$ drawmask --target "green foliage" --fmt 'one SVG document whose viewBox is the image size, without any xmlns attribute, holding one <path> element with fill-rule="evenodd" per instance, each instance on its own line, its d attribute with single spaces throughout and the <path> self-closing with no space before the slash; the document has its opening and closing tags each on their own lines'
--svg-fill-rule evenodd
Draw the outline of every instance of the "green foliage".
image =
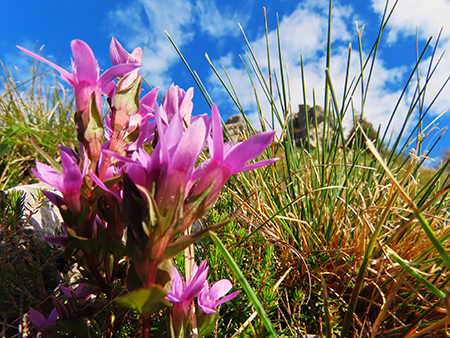
<svg viewBox="0 0 450 338">
<path fill-rule="evenodd" d="M 276 290 L 272 289 L 276 281 L 275 278 L 277 261 L 277 257 L 273 246 L 267 246 L 263 236 L 255 236 L 236 246 L 247 234 L 242 227 L 242 221 L 237 220 L 229 223 L 215 233 L 219 237 L 257 295 L 269 317 L 273 319 L 276 314 L 278 296 Z M 222 305 L 220 311 L 220 318 L 216 333 L 219 337 L 232 335 L 242 327 L 238 337 L 254 337 L 256 332 L 260 332 L 255 336 L 264 336 L 266 331 L 260 319 L 253 320 L 243 326 L 244 322 L 251 316 L 254 310 L 245 293 L 241 292 L 238 297 Z M 203 238 L 196 246 L 196 258 L 199 262 L 206 258 L 210 267 L 209 273 L 213 282 L 224 278 L 234 281 L 233 290 L 242 289 L 233 272 L 225 261 L 219 248 L 209 238 Z M 229 194 L 224 193 L 206 219 L 206 226 L 218 223 L 226 219 L 231 215 L 234 204 Z"/>
<path fill-rule="evenodd" d="M 426 321 L 440 324 L 431 328 L 438 332 L 448 321 L 448 307 L 436 293 L 445 293 L 449 281 L 445 255 L 438 255 L 436 250 L 448 249 L 449 225 L 448 212 L 448 176 L 444 175 L 450 162 L 434 173 L 422 168 L 428 152 L 436 147 L 437 141 L 424 150 L 425 139 L 433 133 L 433 126 L 424 126 L 423 121 L 431 109 L 422 102 L 435 102 L 436 97 L 425 100 L 427 86 L 437 67 L 439 35 L 433 47 L 430 39 L 420 53 L 395 107 L 384 133 L 377 132 L 364 118 L 364 107 L 374 69 L 378 48 L 392 11 L 385 10 L 378 36 L 370 53 L 362 53 L 361 33 L 358 31 L 360 73 L 350 78 L 350 61 L 354 54 L 350 48 L 342 102 L 337 99 L 330 74 L 332 4 L 330 0 L 328 43 L 325 73 L 324 121 L 334 120 L 334 124 L 326 123 L 319 127 L 316 115 L 307 129 L 314 128 L 321 143 L 317 148 L 297 149 L 289 128 L 284 128 L 279 141 L 261 157 L 283 156 L 283 160 L 271 168 L 240 174 L 224 194 L 235 208 L 240 208 L 242 222 L 220 236 L 223 242 L 230 236 L 229 251 L 246 275 L 247 280 L 259 281 L 254 286 L 258 295 L 266 295 L 261 289 L 267 283 L 274 284 L 287 271 L 291 271 L 279 287 L 279 292 L 287 297 L 275 299 L 275 311 L 266 308 L 276 328 L 285 333 L 301 332 L 338 334 L 342 337 L 400 334 L 405 337 L 414 330 L 428 330 Z M 244 34 L 248 47 L 246 58 L 242 58 L 253 87 L 262 130 L 274 129 L 276 125 L 284 126 L 291 115 L 290 87 L 282 54 L 282 37 L 278 29 L 278 59 L 275 64 L 271 56 L 266 22 L 267 69 L 262 68 Z M 248 253 L 252 241 L 259 241 L 260 251 L 273 246 L 277 263 L 262 276 L 256 277 L 260 259 Z M 240 112 L 245 115 L 238 96 L 226 71 L 223 79 L 209 59 L 213 70 Z M 408 111 L 400 130 L 394 137 L 388 131 L 401 103 L 407 100 Z M 414 266 L 415 276 L 404 271 L 390 258 L 389 249 L 396 253 L 397 260 Z M 432 49 L 427 76 L 419 76 L 419 68 L 426 51 Z M 352 116 L 354 122 L 349 138 L 345 137 L 343 121 L 346 115 Z M 427 218 L 429 226 L 421 228 L 416 226 L 416 215 Z M 353 104 L 356 94 L 361 92 L 359 118 Z M 302 87 L 305 106 L 307 89 L 302 66 Z M 260 108 L 265 98 L 270 106 L 270 116 Z M 194 76 L 209 103 L 209 95 L 199 79 Z M 247 137 L 258 127 L 247 124 Z M 430 310 L 440 306 L 444 314 Z M 257 86 L 262 90 L 264 98 L 259 97 Z M 408 91 L 416 94 L 409 98 L 404 94 Z M 253 334 L 263 334 L 259 326 Z M 375 146 L 370 148 L 367 139 L 372 140 Z M 434 286 L 434 293 L 430 293 L 430 283 Z M 315 96 L 311 105 L 316 110 Z M 410 126 L 415 117 L 418 122 Z M 433 245 L 428 238 L 436 239 Z M 273 276 L 270 281 L 263 276 Z"/>
<path fill-rule="evenodd" d="M 75 142 L 76 135 L 73 120 L 73 99 L 69 96 L 64 87 L 39 67 L 39 63 L 34 63 L 31 72 L 31 78 L 26 80 L 22 79 L 21 74 L 10 72 L 3 66 L 4 73 L 1 79 L 3 87 L 0 98 L 0 189 L 5 189 L 19 185 L 37 182 L 29 169 L 34 167 L 36 160 L 44 160 L 37 156 L 35 148 L 30 144 L 32 140 L 55 159 L 59 157 L 58 144 L 69 146 Z"/>
<path fill-rule="evenodd" d="M 417 330 L 425 330 L 428 324 L 448 322 L 448 305 L 441 297 L 448 294 L 449 272 L 444 252 L 449 250 L 448 203 L 449 178 L 446 174 L 450 165 L 448 153 L 443 156 L 444 165 L 434 172 L 423 168 L 426 156 L 425 137 L 431 132 L 421 124 L 431 108 L 424 109 L 425 95 L 424 89 L 436 69 L 435 59 L 439 36 L 434 47 L 428 42 L 414 67 L 396 106 L 393 110 L 392 120 L 407 91 L 416 93 L 407 103 L 409 110 L 398 136 L 379 132 L 362 116 L 379 45 L 390 14 L 386 12 L 381 22 L 379 35 L 370 53 L 363 53 L 360 40 L 360 74 L 351 79 L 348 63 L 343 101 L 338 102 L 330 75 L 330 44 L 327 51 L 324 112 L 335 121 L 333 126 L 325 124 L 320 131 L 314 118 L 308 127 L 323 135 L 321 145 L 315 149 L 297 149 L 291 134 L 286 131 L 261 158 L 282 156 L 283 160 L 270 168 L 242 174 L 230 181 L 206 222 L 214 225 L 226 219 L 239 207 L 237 218 L 216 232 L 257 295 L 277 332 L 282 336 L 295 336 L 308 333 L 325 333 L 327 325 L 332 334 L 347 336 L 406 336 Z M 71 102 L 56 82 L 50 92 L 45 90 L 45 77 L 35 66 L 31 82 L 17 81 L 6 70 L 3 85 L 5 90 L 0 98 L 0 183 L 5 187 L 34 181 L 27 171 L 37 158 L 29 141 L 32 137 L 39 146 L 56 158 L 56 144 L 69 144 L 74 141 Z M 1 235 L 3 243 L 0 260 L 0 312 L 7 314 L 8 323 L 14 325 L 30 304 L 47 315 L 51 305 L 46 298 L 49 293 L 42 281 L 42 268 L 56 256 L 53 252 L 25 235 L 20 221 L 23 206 L 17 196 L 8 200 L 2 195 L 0 201 L 3 210 Z M 249 46 L 244 62 L 253 88 L 260 86 L 271 107 L 271 116 L 267 117 L 260 109 L 262 99 L 254 92 L 262 130 L 274 128 L 277 123 L 283 126 L 292 112 L 288 79 L 282 57 L 282 37 L 278 34 L 278 69 L 268 56 L 268 69 L 263 71 Z M 252 317 L 254 309 L 243 293 L 220 308 L 221 318 L 214 334 L 220 337 L 239 333 L 239 337 L 261 337 L 267 334 L 261 319 Z M 206 237 L 195 243 L 197 262 L 208 258 L 211 280 L 236 279 L 217 247 Z M 130 312 L 115 321 L 124 323 L 121 336 L 137 336 L 139 314 Z M 92 331 L 99 335 L 111 325 L 107 303 L 93 318 Z M 246 117 L 230 78 L 223 79 L 210 63 L 240 112 Z M 421 78 L 418 72 L 424 53 L 431 48 L 432 56 L 426 76 Z M 386 160 L 386 166 L 382 165 L 366 144 L 366 135 Z M 354 122 L 348 137 L 344 133 L 343 119 L 350 114 Z M 406 194 L 400 197 L 386 168 L 390 169 Z M 153 315 L 154 328 L 163 330 L 163 312 Z M 352 105 L 352 98 L 361 91 L 361 110 L 357 113 Z M 175 257 L 175 264 L 182 274 L 185 259 L 182 254 Z M 199 79 L 194 76 L 207 101 L 211 103 L 209 95 Z M 302 89 L 306 104 L 307 79 L 302 75 Z M 246 133 L 250 137 L 256 127 L 247 123 Z M 414 213 L 427 226 L 419 227 Z M 444 331 L 436 326 L 434 333 L 444 335 Z M 413 155 L 407 152 L 412 146 L 417 150 Z M 406 128 L 418 116 L 416 125 Z M 412 200 L 417 210 L 406 202 Z"/>
<path fill-rule="evenodd" d="M 49 297 L 53 292 L 54 288 L 59 284 L 59 274 L 56 268 L 60 253 L 45 242 L 39 241 L 23 228 L 27 221 L 23 219 L 24 197 L 20 192 L 12 191 L 7 194 L 0 192 L 0 310 L 3 333 L 7 336 L 12 336 L 17 333 L 17 329 L 22 320 L 23 315 L 27 312 L 30 306 L 48 315 L 52 307 L 52 303 Z"/>
</svg>

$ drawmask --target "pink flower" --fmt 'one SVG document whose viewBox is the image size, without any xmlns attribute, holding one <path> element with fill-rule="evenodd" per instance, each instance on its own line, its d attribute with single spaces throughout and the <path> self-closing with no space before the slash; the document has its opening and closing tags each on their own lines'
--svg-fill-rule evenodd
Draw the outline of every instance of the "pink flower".
<svg viewBox="0 0 450 338">
<path fill-rule="evenodd" d="M 79 214 L 81 211 L 80 191 L 85 175 L 86 175 L 88 162 L 87 157 L 84 158 L 82 171 L 79 166 L 70 148 L 63 146 L 59 146 L 61 151 L 61 158 L 63 170 L 63 173 L 58 172 L 51 167 L 40 162 L 36 162 L 36 169 L 31 169 L 32 173 L 40 180 L 54 187 L 62 193 L 64 202 L 74 214 Z M 43 194 L 53 203 L 57 205 L 57 195 L 44 191 Z"/>
<path fill-rule="evenodd" d="M 172 84 L 167 92 L 165 93 L 162 106 L 167 117 L 163 117 L 164 122 L 168 124 L 178 110 L 183 121 L 184 129 L 185 129 L 190 125 L 191 121 L 191 116 L 193 108 L 192 97 L 193 99 L 193 88 L 191 88 L 186 92 L 182 89 Z"/>
<path fill-rule="evenodd" d="M 232 287 L 232 283 L 227 279 L 222 279 L 212 285 L 210 290 L 208 282 L 205 282 L 205 287 L 199 292 L 197 300 L 198 304 L 205 314 L 212 314 L 216 312 L 214 309 L 220 305 L 235 298 L 241 291 L 237 291 L 225 297 L 224 296 L 230 291 Z"/>
<path fill-rule="evenodd" d="M 176 267 L 173 267 L 173 273 L 172 286 L 170 294 L 166 296 L 166 300 L 171 301 L 174 306 L 174 320 L 176 314 L 183 314 L 186 316 L 188 315 L 188 311 L 194 297 L 198 295 L 203 288 L 205 284 L 208 272 L 207 262 L 205 259 L 198 268 L 197 265 L 194 265 L 193 276 L 191 280 L 187 282 L 184 281 L 183 277 L 181 277 Z"/>
<path fill-rule="evenodd" d="M 243 142 L 235 144 L 224 144 L 223 135 L 219 112 L 215 104 L 213 104 L 212 111 L 212 115 L 210 119 L 212 127 L 212 138 L 207 139 L 211 158 L 201 164 L 194 172 L 191 179 L 191 183 L 194 187 L 189 191 L 189 196 L 197 196 L 209 189 L 211 189 L 204 203 L 204 210 L 195 210 L 187 206 L 186 210 L 191 216 L 184 218 L 188 223 L 200 217 L 203 212 L 213 206 L 222 188 L 231 176 L 241 172 L 259 168 L 266 165 L 276 162 L 280 158 L 273 158 L 249 164 L 246 164 L 260 155 L 271 143 L 276 131 L 263 132 L 253 136 Z"/>
<path fill-rule="evenodd" d="M 80 40 L 73 40 L 71 43 L 73 58 L 71 69 L 72 73 L 67 72 L 66 70 L 49 61 L 44 58 L 21 47 L 17 46 L 23 52 L 39 60 L 48 64 L 60 72 L 63 79 L 68 82 L 75 92 L 77 111 L 86 111 L 89 107 L 90 98 L 93 93 L 96 95 L 96 102 L 101 112 L 101 95 L 104 90 L 114 79 L 132 71 L 141 66 L 137 63 L 119 64 L 108 69 L 99 77 L 99 66 L 91 49 L 86 43 Z"/>
<path fill-rule="evenodd" d="M 134 50 L 131 54 L 127 52 L 117 40 L 115 37 L 113 37 L 110 46 L 110 57 L 113 65 L 124 64 L 140 64 L 142 56 L 142 49 L 139 47 Z M 126 79 L 122 82 L 121 86 L 124 88 L 131 86 L 133 82 L 137 79 L 139 75 L 139 69 L 135 69 L 129 73 Z"/>
<path fill-rule="evenodd" d="M 187 192 L 186 188 L 193 172 L 197 161 L 205 145 L 207 132 L 208 129 L 204 118 L 199 118 L 184 131 L 183 123 L 180 110 L 176 111 L 165 132 L 160 134 L 157 145 L 152 156 L 152 165 L 158 172 L 155 199 L 162 215 L 170 209 L 176 207 L 176 203 L 181 199 L 183 203 Z M 162 130 L 162 122 L 159 114 L 156 114 L 156 122 L 158 130 Z"/>
<path fill-rule="evenodd" d="M 29 309 L 29 313 L 28 317 L 30 321 L 36 330 L 42 333 L 45 337 L 50 336 L 55 336 L 56 338 L 57 332 L 55 331 L 49 331 L 48 328 L 56 326 L 56 321 L 59 316 L 56 308 L 53 309 L 47 319 L 39 312 L 30 307 Z"/>
<path fill-rule="evenodd" d="M 76 289 L 68 288 L 70 287 L 59 286 L 60 290 L 66 295 L 65 299 L 72 299 L 73 297 L 78 300 L 85 300 L 90 299 L 91 295 L 88 291 L 84 290 L 87 289 L 85 284 L 79 284 L 77 288 Z"/>
</svg>

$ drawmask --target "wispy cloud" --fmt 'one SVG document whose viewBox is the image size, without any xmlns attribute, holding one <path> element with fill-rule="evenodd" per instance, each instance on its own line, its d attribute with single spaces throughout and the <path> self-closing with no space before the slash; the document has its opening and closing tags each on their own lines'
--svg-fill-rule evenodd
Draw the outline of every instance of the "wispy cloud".
<svg viewBox="0 0 450 338">
<path fill-rule="evenodd" d="M 212 37 L 217 38 L 227 35 L 230 36 L 236 36 L 240 33 L 236 26 L 238 22 L 244 25 L 249 19 L 251 17 L 239 8 L 232 11 L 220 11 L 214 1 L 199 0 L 196 1 L 195 10 L 198 17 L 198 24 L 200 25 L 201 31 L 206 33 Z"/>
<path fill-rule="evenodd" d="M 427 74 L 429 66 L 432 60 L 431 50 L 435 45 L 438 36 L 440 35 L 440 39 L 439 44 L 436 49 L 436 55 L 433 61 L 433 68 L 440 56 L 444 55 L 437 69 L 432 78 L 427 85 L 427 98 L 425 102 L 426 106 L 432 102 L 435 96 L 441 89 L 450 74 L 450 59 L 444 52 L 450 50 L 450 30 L 443 26 L 447 23 L 450 16 L 450 0 L 435 0 L 431 2 L 426 2 L 418 0 L 409 0 L 407 1 L 399 1 L 388 24 L 388 37 L 387 42 L 393 45 L 394 49 L 397 41 L 403 37 L 413 37 L 418 36 L 421 47 L 432 35 L 434 39 L 428 53 L 424 59 L 420 68 L 421 79 L 423 82 Z M 450 86 L 447 86 L 441 94 L 439 98 L 433 106 L 432 114 L 436 115 L 440 114 L 450 108 Z M 375 12 L 381 16 L 384 10 L 385 0 L 372 0 L 372 6 Z M 442 28 L 442 34 L 440 34 Z"/>
<path fill-rule="evenodd" d="M 304 74 L 306 85 L 307 103 L 312 105 L 313 101 L 312 94 L 314 88 L 316 103 L 323 106 L 324 96 L 325 68 L 326 62 L 325 58 L 327 38 L 328 16 L 328 10 L 327 1 L 306 1 L 299 5 L 294 12 L 281 18 L 280 25 L 283 61 L 285 66 L 284 71 L 289 70 L 290 94 L 292 111 L 297 113 L 299 104 L 303 104 L 302 84 L 301 79 L 300 52 L 304 60 Z M 372 75 L 369 92 L 365 104 L 364 116 L 377 128 L 380 124 L 383 132 L 401 95 L 406 75 L 413 71 L 413 66 L 401 63 L 394 67 L 387 64 L 382 58 L 390 58 L 388 47 L 383 54 L 378 56 Z M 356 15 L 350 6 L 335 5 L 333 9 L 332 36 L 332 50 L 330 71 L 339 104 L 342 100 L 350 41 L 357 41 L 357 34 L 354 23 Z M 220 66 L 223 61 L 232 80 L 237 87 L 237 91 L 243 106 L 247 111 L 253 123 L 259 124 L 254 94 L 249 82 L 247 73 L 241 66 L 230 63 L 231 57 L 216 60 L 216 66 Z M 411 89 L 398 105 L 397 112 L 390 126 L 390 130 L 398 132 L 404 121 L 413 93 Z M 259 36 L 251 42 L 252 48 L 263 70 L 267 74 L 267 61 L 266 40 L 265 36 Z M 269 42 L 271 46 L 271 62 L 279 76 L 280 72 L 277 62 L 277 32 L 273 29 L 269 34 Z M 350 81 L 360 74 L 359 53 L 355 49 L 352 53 L 352 61 L 349 68 Z M 355 91 L 352 102 L 356 114 L 361 113 L 361 91 L 360 87 Z M 261 107 L 267 119 L 272 120 L 269 116 L 271 110 L 260 89 L 257 93 L 260 99 Z M 345 123 L 348 125 L 353 116 L 351 108 L 347 114 Z M 216 94 L 220 90 L 216 80 L 211 77 L 209 82 L 215 85 Z M 430 86 L 430 92 L 437 92 L 439 85 Z M 398 30 L 402 29 L 406 31 L 408 27 L 398 26 L 393 27 Z M 442 106 L 448 105 L 449 100 L 443 100 Z M 368 77 L 368 68 L 365 72 L 365 82 Z M 271 21 L 271 13 L 267 16 Z M 436 83 L 443 83 L 442 79 Z M 366 53 L 363 58 L 367 57 Z"/>
<path fill-rule="evenodd" d="M 108 17 L 108 23 L 111 27 L 111 33 L 117 37 L 126 46 L 131 50 L 137 46 L 141 46 L 144 50 L 142 61 L 143 66 L 142 71 L 143 74 L 148 73 L 147 80 L 153 85 L 159 85 L 163 87 L 168 87 L 172 81 L 167 73 L 171 65 L 179 59 L 179 57 L 165 35 L 164 30 L 167 30 L 175 41 L 181 46 L 192 41 L 194 34 L 189 28 L 193 22 L 192 3 L 180 0 L 167 0 L 162 3 L 149 0 L 134 0 L 127 3 L 127 7 L 121 7 L 109 12 Z"/>
<path fill-rule="evenodd" d="M 420 39 L 428 39 L 431 35 L 435 35 L 443 25 L 447 23 L 450 16 L 450 0 L 433 0 L 433 2 L 420 0 L 409 0 L 407 1 L 398 1 L 397 5 L 389 22 L 389 30 L 388 41 L 392 43 L 396 41 L 402 36 L 415 36 L 417 27 Z M 383 13 L 386 2 L 385 0 L 372 0 L 372 7 L 374 11 L 380 15 Z M 393 7 L 395 1 L 390 1 L 389 10 Z"/>
<path fill-rule="evenodd" d="M 133 0 L 124 7 L 119 7 L 108 13 L 108 23 L 112 35 L 114 35 L 130 49 L 140 46 L 144 49 L 142 73 L 148 72 L 147 80 L 152 84 L 167 88 L 173 80 L 170 75 L 170 69 L 175 63 L 181 60 L 163 31 L 167 31 L 180 48 L 192 42 L 197 32 L 201 32 L 220 41 L 219 37 L 228 36 L 234 36 L 238 34 L 237 25 L 238 20 L 245 23 L 248 19 L 248 15 L 241 14 L 238 10 L 232 11 L 220 11 L 217 7 L 215 2 L 203 0 L 192 1 L 178 0 L 167 0 L 163 2 L 157 2 L 150 0 Z"/>
</svg>

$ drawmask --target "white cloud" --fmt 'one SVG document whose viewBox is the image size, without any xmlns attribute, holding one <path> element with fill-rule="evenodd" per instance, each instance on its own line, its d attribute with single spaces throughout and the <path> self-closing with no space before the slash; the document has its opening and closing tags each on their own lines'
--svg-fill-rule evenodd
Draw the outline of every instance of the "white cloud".
<svg viewBox="0 0 450 338">
<path fill-rule="evenodd" d="M 134 0 L 126 8 L 119 8 L 109 13 L 109 23 L 113 22 L 113 29 L 118 32 L 117 37 L 121 42 L 131 50 L 137 46 L 141 46 L 144 50 L 142 62 L 143 66 L 141 72 L 144 74 L 149 73 L 147 79 L 151 85 L 158 85 L 162 87 L 168 87 L 172 81 L 167 74 L 167 72 L 172 64 L 179 60 L 179 56 L 163 31 L 167 30 L 172 38 L 180 47 L 192 41 L 194 35 L 189 28 L 193 23 L 192 6 L 190 2 L 179 0 L 166 0 L 163 5 L 162 3 L 149 0 Z M 124 32 L 120 28 L 125 28 Z"/>
<path fill-rule="evenodd" d="M 150 72 L 148 78 L 151 84 L 166 87 L 172 82 L 169 71 L 179 57 L 163 32 L 167 30 L 179 47 L 188 46 L 199 30 L 217 41 L 211 48 L 216 48 L 224 36 L 234 36 L 240 32 L 236 27 L 237 21 L 244 23 L 249 19 L 250 11 L 244 14 L 230 10 L 223 4 L 201 0 L 190 1 L 170 0 L 157 4 L 151 0 L 133 0 L 129 7 L 121 8 L 109 13 L 110 21 L 119 33 L 118 38 L 130 49 L 139 45 L 144 48 L 143 72 Z M 391 66 L 392 62 L 382 62 L 391 57 L 389 49 L 398 39 L 415 35 L 415 26 L 419 27 L 419 36 L 422 40 L 432 34 L 436 34 L 450 13 L 450 1 L 434 0 L 432 5 L 418 0 L 400 0 L 388 27 L 388 46 L 381 47 L 372 77 L 364 114 L 376 127 L 380 124 L 385 128 L 403 88 L 405 78 L 412 70 L 414 65 L 402 64 Z M 299 104 L 303 104 L 300 59 L 300 52 L 303 56 L 306 86 L 307 104 L 312 104 L 312 92 L 314 88 L 317 104 L 323 106 L 324 96 L 325 68 L 328 22 L 328 0 L 308 0 L 299 4 L 295 11 L 280 18 L 280 25 L 284 71 L 289 71 L 291 102 L 292 111 L 297 112 Z M 342 101 L 349 42 L 358 40 L 354 22 L 357 17 L 365 24 L 369 23 L 360 13 L 356 13 L 351 6 L 338 4 L 333 7 L 331 74 L 338 101 Z M 218 69 L 224 64 L 243 107 L 255 125 L 259 125 L 254 93 L 247 72 L 235 55 L 229 53 L 212 61 Z M 266 36 L 260 35 L 250 41 L 255 55 L 264 74 L 268 77 Z M 428 87 L 429 98 L 425 104 L 429 104 L 450 72 L 450 63 L 444 59 L 443 63 Z M 409 90 L 400 105 L 391 127 L 398 131 L 402 125 L 414 90 Z M 277 30 L 270 30 L 269 35 L 271 65 L 279 77 Z M 217 102 L 223 101 L 227 95 L 213 74 L 207 80 L 211 93 Z M 269 121 L 271 110 L 263 92 L 259 87 L 258 79 L 253 76 L 262 110 Z M 360 73 L 358 50 L 355 43 L 350 68 L 350 81 Z M 450 92 L 446 92 L 434 107 L 436 115 L 449 107 Z M 381 17 L 385 0 L 372 0 L 372 9 Z M 360 113 L 360 88 L 356 89 L 353 101 L 356 112 Z M 450 46 L 450 39 L 444 34 L 439 52 Z M 274 12 L 267 15 L 269 21 L 275 21 Z M 363 36 L 363 47 L 369 46 L 368 41 Z M 424 76 L 427 69 L 422 66 L 421 72 Z M 349 110 L 347 120 L 353 118 Z M 368 73 L 367 69 L 364 74 L 367 81 Z"/>
<path fill-rule="evenodd" d="M 198 22 L 202 31 L 215 38 L 221 37 L 226 35 L 235 36 L 239 34 L 238 23 L 244 24 L 249 20 L 249 16 L 244 14 L 244 11 L 239 9 L 231 13 L 227 11 L 223 12 L 219 11 L 214 1 L 197 0 L 195 8 L 198 16 Z"/>
<path fill-rule="evenodd" d="M 249 18 L 248 14 L 243 14 L 238 10 L 232 12 L 219 10 L 214 2 L 203 0 L 192 1 L 176 0 L 166 0 L 162 3 L 151 0 L 134 0 L 126 6 L 110 12 L 108 16 L 108 25 L 112 25 L 111 31 L 117 32 L 116 37 L 130 50 L 140 45 L 144 50 L 142 62 L 143 66 L 141 72 L 150 74 L 145 78 L 153 85 L 158 85 L 163 88 L 167 88 L 172 82 L 169 72 L 172 65 L 181 59 L 163 31 L 167 31 L 179 48 L 187 45 L 193 41 L 195 33 L 199 30 L 214 38 L 218 38 L 227 35 L 233 36 L 239 33 L 237 26 L 239 20 L 245 23 Z"/>
<path fill-rule="evenodd" d="M 312 88 L 316 88 L 316 96 L 318 104 L 323 106 L 323 97 L 325 62 L 325 53 L 327 41 L 327 35 L 328 19 L 326 1 L 318 2 L 309 1 L 298 6 L 294 12 L 279 19 L 283 61 L 285 65 L 283 69 L 285 76 L 289 73 L 292 112 L 297 112 L 299 103 L 303 103 L 302 87 L 300 73 L 300 53 L 302 53 L 305 63 L 305 75 L 307 90 L 308 104 L 312 105 Z M 239 66 L 231 64 L 229 57 L 215 62 L 217 68 L 225 61 L 225 66 L 239 96 L 242 106 L 249 114 L 249 118 L 255 125 L 259 125 L 253 89 L 251 87 L 246 70 Z M 332 36 L 335 43 L 349 40 L 350 36 L 346 23 L 351 15 L 349 8 L 336 6 L 334 10 L 333 23 L 334 34 Z M 268 79 L 268 69 L 266 37 L 261 36 L 250 42 L 252 49 L 264 74 Z M 271 68 L 275 68 L 278 78 L 281 74 L 278 58 L 278 43 L 276 30 L 271 30 L 269 34 Z M 272 121 L 270 106 L 265 98 L 265 94 L 259 87 L 257 78 L 253 75 L 253 80 L 257 88 L 257 94 L 267 120 Z M 341 63 L 338 63 L 336 68 L 339 72 L 339 78 L 343 78 Z M 216 94 L 219 89 L 213 75 L 209 80 L 215 86 Z M 339 55 L 335 53 L 333 64 Z M 277 131 L 281 131 L 281 126 L 276 126 Z M 277 91 L 274 81 L 274 91 Z"/>
<path fill-rule="evenodd" d="M 303 53 L 307 100 L 308 105 L 312 105 L 312 92 L 314 88 L 317 105 L 323 106 L 324 98 L 324 91 L 328 18 L 328 10 L 327 1 L 305 1 L 292 14 L 282 17 L 280 21 L 283 60 L 289 72 L 291 103 L 292 111 L 297 113 L 299 104 L 303 104 L 300 59 L 300 53 Z M 390 58 L 389 49 L 385 49 L 383 53 L 379 53 L 372 76 L 364 111 L 364 115 L 377 129 L 379 124 L 384 131 L 402 92 L 406 75 L 412 71 L 414 65 L 400 64 L 394 67 L 387 65 L 382 58 Z M 342 100 L 348 54 L 348 45 L 351 40 L 356 41 L 357 37 L 353 18 L 356 16 L 350 7 L 338 5 L 333 7 L 332 37 L 331 76 L 340 107 Z M 221 65 L 220 61 L 228 61 L 227 70 L 238 93 L 242 104 L 252 122 L 259 125 L 254 96 L 247 73 L 241 66 L 230 63 L 228 58 L 215 62 L 216 67 Z M 390 131 L 398 132 L 402 126 L 413 96 L 413 89 L 410 89 L 400 103 L 390 126 Z M 265 36 L 261 36 L 249 42 L 264 73 L 268 78 L 266 40 Z M 269 41 L 271 48 L 271 66 L 275 68 L 279 77 L 280 72 L 277 54 L 277 31 L 269 31 Z M 360 74 L 359 55 L 357 48 L 353 48 L 349 81 Z M 436 84 L 430 83 L 429 94 L 434 95 L 443 81 L 450 73 L 445 65 L 443 73 L 436 73 Z M 263 112 L 269 121 L 271 109 L 261 90 L 257 90 Z M 355 113 L 361 113 L 361 90 L 359 86 L 354 93 L 353 102 Z M 345 121 L 348 132 L 352 114 L 350 105 Z M 445 109 L 449 102 L 447 99 L 439 101 L 439 110 Z M 367 82 L 370 69 L 366 69 L 364 75 Z M 210 78 L 210 83 L 218 84 L 218 80 Z M 254 82 L 258 85 L 255 77 Z M 278 131 L 282 128 L 278 126 Z"/>
<path fill-rule="evenodd" d="M 427 39 L 432 35 L 437 34 L 442 26 L 447 23 L 450 16 L 450 0 L 434 0 L 430 1 L 416 0 L 400 0 L 397 5 L 389 22 L 388 27 L 389 31 L 388 42 L 395 42 L 401 35 L 408 36 L 415 36 L 418 27 L 419 37 L 423 39 Z M 382 15 L 385 7 L 386 0 L 372 0 L 372 7 L 377 14 Z M 390 10 L 396 1 L 391 1 L 389 7 Z"/>
<path fill-rule="evenodd" d="M 420 40 L 420 44 L 424 47 L 426 41 L 433 35 L 434 39 L 429 49 L 431 51 L 442 28 L 443 29 L 438 48 L 436 50 L 436 55 L 433 62 L 436 64 L 437 60 L 445 51 L 450 49 L 450 30 L 443 26 L 447 23 L 450 16 L 450 0 L 444 0 L 422 1 L 420 0 L 399 1 L 388 24 L 388 41 L 395 49 L 395 44 L 401 37 L 415 37 L 417 33 Z M 427 96 L 425 102 L 426 106 L 431 103 L 435 96 L 439 91 L 450 74 L 450 61 L 448 55 L 444 55 L 441 62 L 432 78 L 427 85 Z M 450 86 L 447 86 L 441 94 L 439 98 L 433 106 L 432 115 L 438 115 L 450 108 Z M 426 76 L 431 59 L 430 51 L 421 63 L 420 72 L 423 81 Z M 372 0 L 372 6 L 375 12 L 381 16 L 384 10 L 384 0 Z"/>
</svg>

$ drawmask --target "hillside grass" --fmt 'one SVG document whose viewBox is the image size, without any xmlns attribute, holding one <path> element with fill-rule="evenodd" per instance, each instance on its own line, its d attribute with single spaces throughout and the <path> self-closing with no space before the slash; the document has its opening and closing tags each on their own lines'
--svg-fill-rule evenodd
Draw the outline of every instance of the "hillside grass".
<svg viewBox="0 0 450 338">
<path fill-rule="evenodd" d="M 361 54 L 361 74 L 349 80 L 343 101 L 339 102 L 334 94 L 328 63 L 323 67 L 326 72 L 324 110 L 328 119 L 334 117 L 334 128 L 325 122 L 322 145 L 316 149 L 296 148 L 290 133 L 283 132 L 261 158 L 281 156 L 282 160 L 272 166 L 234 176 L 223 190 L 220 199 L 205 220 L 207 225 L 217 223 L 235 214 L 237 218 L 216 233 L 256 293 L 278 335 L 293 337 L 308 333 L 332 337 L 414 337 L 430 332 L 442 336 L 449 333 L 450 312 L 448 302 L 450 274 L 449 241 L 449 179 L 446 171 L 450 162 L 435 170 L 425 167 L 426 154 L 423 146 L 429 134 L 422 122 L 431 109 L 422 106 L 426 92 L 422 90 L 435 72 L 435 62 L 429 65 L 430 72 L 421 80 L 417 73 L 422 58 L 411 71 L 411 77 L 417 76 L 417 84 L 405 83 L 405 89 L 414 86 L 416 94 L 407 105 L 411 108 L 404 122 L 405 126 L 416 116 L 420 117 L 414 128 L 402 128 L 394 142 L 388 133 L 378 133 L 372 142 L 367 140 L 359 127 L 364 117 L 358 118 L 350 103 L 354 95 L 367 95 L 377 48 L 391 13 L 386 12 L 380 25 L 380 31 L 371 53 L 364 58 Z M 62 90 L 58 82 L 46 82 L 36 63 L 31 81 L 18 81 L 4 68 L 3 84 L 4 90 L 0 99 L 1 184 L 3 188 L 33 181 L 28 171 L 38 156 L 31 143 L 31 138 L 41 148 L 56 157 L 56 144 L 74 145 L 73 111 L 72 98 Z M 263 72 L 250 47 L 245 61 L 252 85 L 261 87 L 265 97 L 255 96 L 256 105 L 260 108 L 262 100 L 268 100 L 273 115 L 269 118 L 259 110 L 261 126 L 252 126 L 248 123 L 245 138 L 260 130 L 275 128 L 271 121 L 284 125 L 292 114 L 288 81 L 282 58 L 281 37 L 279 33 L 279 68 Z M 215 331 L 216 337 L 265 337 L 267 332 L 250 299 L 243 295 L 222 306 L 222 317 Z M 198 262 L 207 257 L 214 280 L 228 278 L 235 281 L 235 270 L 223 261 L 221 250 L 209 239 L 203 239 L 195 248 Z M 353 115 L 356 142 L 348 144 L 342 121 L 346 114 Z M 210 63 L 241 113 L 245 115 L 231 81 L 222 78 Z M 199 78 L 194 77 L 208 102 L 210 97 Z M 429 42 L 424 49 L 436 50 L 439 40 L 433 45 Z M 302 85 L 305 99 L 307 88 Z M 178 257 L 181 266 L 183 258 Z M 415 152 L 408 151 L 414 146 Z"/>
</svg>

